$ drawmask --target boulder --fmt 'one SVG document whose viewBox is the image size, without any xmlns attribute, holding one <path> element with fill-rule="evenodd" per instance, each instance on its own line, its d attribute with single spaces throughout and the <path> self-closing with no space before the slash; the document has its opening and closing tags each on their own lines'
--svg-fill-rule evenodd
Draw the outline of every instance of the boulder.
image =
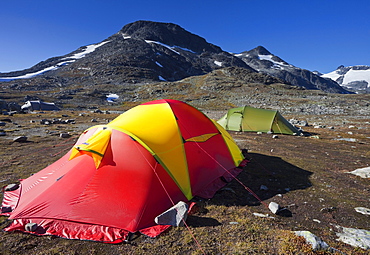
<svg viewBox="0 0 370 255">
<path fill-rule="evenodd" d="M 314 251 L 329 250 L 330 248 L 330 246 L 325 242 L 315 235 L 309 231 L 294 231 L 294 233 L 298 236 L 304 237 L 307 243 L 311 244 L 312 248 Z"/>
<path fill-rule="evenodd" d="M 182 226 L 183 226 L 185 221 L 186 221 L 189 207 L 185 202 L 181 201 L 180 202 L 155 218 L 155 222 L 160 225 Z"/>
<path fill-rule="evenodd" d="M 370 231 L 362 229 L 349 228 L 338 226 L 337 227 L 340 231 L 341 232 L 335 234 L 340 238 L 336 239 L 352 246 L 361 248 L 366 250 L 370 249 Z"/>
<path fill-rule="evenodd" d="M 35 232 L 38 227 L 39 226 L 35 223 L 27 223 L 25 226 L 25 230 L 31 232 Z"/>
<path fill-rule="evenodd" d="M 359 176 L 363 178 L 370 178 L 370 167 L 366 167 L 364 168 L 360 168 L 350 172 L 347 172 L 358 176 Z"/>
</svg>

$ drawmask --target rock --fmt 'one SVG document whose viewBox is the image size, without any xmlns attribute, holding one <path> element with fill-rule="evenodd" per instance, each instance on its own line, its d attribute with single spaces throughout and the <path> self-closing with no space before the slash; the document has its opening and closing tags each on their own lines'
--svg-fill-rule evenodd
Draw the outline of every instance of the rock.
<svg viewBox="0 0 370 255">
<path fill-rule="evenodd" d="M 97 120 L 96 119 L 92 119 L 91 122 L 97 122 Z"/>
<path fill-rule="evenodd" d="M 62 138 L 69 138 L 72 136 L 68 133 L 61 133 L 60 136 Z"/>
<path fill-rule="evenodd" d="M 13 142 L 26 142 L 28 138 L 27 136 L 17 136 L 19 137 L 15 137 L 13 140 Z"/>
<path fill-rule="evenodd" d="M 272 213 L 277 214 L 277 212 L 281 209 L 279 204 L 278 204 L 275 202 L 270 202 L 269 206 L 268 207 Z"/>
<path fill-rule="evenodd" d="M 363 207 L 357 207 L 355 208 L 354 208 L 356 212 L 366 215 L 370 215 L 370 209 Z"/>
<path fill-rule="evenodd" d="M 184 221 L 186 221 L 187 216 L 189 207 L 185 202 L 181 201 L 172 207 L 170 209 L 159 215 L 155 218 L 155 222 L 160 225 L 183 226 L 184 225 Z"/>
<path fill-rule="evenodd" d="M 38 227 L 39 226 L 35 223 L 27 223 L 25 226 L 25 230 L 31 232 L 35 232 Z"/>
<path fill-rule="evenodd" d="M 264 191 L 268 190 L 268 187 L 264 185 L 261 185 L 260 188 L 260 190 L 266 190 Z"/>
<path fill-rule="evenodd" d="M 292 125 L 303 126 L 309 126 L 307 121 L 305 120 L 301 121 L 303 120 L 291 119 L 289 121 Z"/>
<path fill-rule="evenodd" d="M 21 107 L 18 103 L 14 102 L 10 102 L 8 105 L 9 109 L 9 111 L 13 112 L 11 111 L 17 112 L 21 112 Z"/>
<path fill-rule="evenodd" d="M 338 140 L 343 141 L 353 142 L 357 142 L 358 140 L 354 138 L 338 138 L 334 140 Z"/>
<path fill-rule="evenodd" d="M 254 216 L 264 218 L 270 218 L 274 219 L 274 217 L 273 217 L 268 214 L 257 213 L 253 213 Z"/>
<path fill-rule="evenodd" d="M 364 168 L 360 168 L 350 172 L 346 172 L 349 173 L 359 176 L 363 178 L 370 178 L 370 167 L 366 167 Z"/>
<path fill-rule="evenodd" d="M 238 225 L 240 223 L 236 222 L 229 222 L 230 225 Z"/>
<path fill-rule="evenodd" d="M 13 191 L 19 188 L 19 185 L 17 184 L 11 184 L 7 185 L 4 189 L 4 191 Z"/>
<path fill-rule="evenodd" d="M 273 135 L 272 138 L 275 139 L 279 138 L 279 136 L 277 135 Z"/>
<path fill-rule="evenodd" d="M 359 247 L 363 249 L 370 249 L 370 231 L 362 229 L 347 228 L 345 227 L 337 226 L 337 227 L 341 232 L 335 234 L 340 238 L 336 239 L 345 243 L 355 247 Z"/>
<path fill-rule="evenodd" d="M 330 248 L 330 246 L 325 242 L 315 235 L 309 231 L 294 231 L 294 233 L 298 236 L 304 237 L 307 243 L 311 244 L 314 251 L 327 250 L 331 249 Z"/>
<path fill-rule="evenodd" d="M 319 211 L 325 213 L 332 212 L 338 209 L 335 207 L 325 207 L 327 208 L 323 208 Z"/>
<path fill-rule="evenodd" d="M 46 125 L 50 125 L 51 123 L 51 121 L 46 119 L 42 119 L 40 122 L 40 124 Z"/>
</svg>

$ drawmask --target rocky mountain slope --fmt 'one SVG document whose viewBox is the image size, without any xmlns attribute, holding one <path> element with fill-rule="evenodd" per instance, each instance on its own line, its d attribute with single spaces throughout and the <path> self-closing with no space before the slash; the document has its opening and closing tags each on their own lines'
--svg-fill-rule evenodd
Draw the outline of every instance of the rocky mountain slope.
<svg viewBox="0 0 370 255">
<path fill-rule="evenodd" d="M 118 32 L 100 43 L 82 47 L 67 55 L 46 60 L 29 69 L 17 72 L 2 74 L 0 80 L 11 80 L 19 77 L 26 78 L 30 77 L 45 78 L 35 83 L 53 86 L 60 86 L 64 87 L 78 83 L 85 86 L 100 84 L 108 84 L 121 85 L 127 83 L 134 83 L 160 81 L 173 81 L 182 79 L 189 76 L 204 74 L 218 68 L 232 66 L 242 67 L 252 70 L 244 62 L 232 55 L 209 43 L 204 39 L 185 30 L 179 26 L 171 23 L 162 23 L 146 21 L 138 21 L 125 26 Z M 18 79 L 10 82 L 10 86 L 32 86 L 32 82 Z"/>
<path fill-rule="evenodd" d="M 339 86 L 337 83 L 330 79 L 326 79 L 310 71 L 296 67 L 286 62 L 277 56 L 269 52 L 268 50 L 261 46 L 259 46 L 251 50 L 243 52 L 235 55 L 243 60 L 247 64 L 251 67 L 260 72 L 262 72 L 281 79 L 294 85 L 303 87 L 309 89 L 317 89 L 329 92 L 338 93 L 347 93 L 347 91 Z"/>
<path fill-rule="evenodd" d="M 329 78 L 335 81 L 346 89 L 352 91 L 359 93 L 370 93 L 370 66 L 361 65 L 357 66 L 352 66 L 344 67 L 343 65 L 338 67 L 335 71 L 325 74 L 321 74 L 321 77 L 325 78 Z"/>
<path fill-rule="evenodd" d="M 120 31 L 99 43 L 81 47 L 75 51 L 63 56 L 55 57 L 43 61 L 28 69 L 20 71 L 0 74 L 1 86 L 14 89 L 43 90 L 56 88 L 63 89 L 69 89 L 73 86 L 79 85 L 83 87 L 102 85 L 125 86 L 134 84 L 151 83 L 161 81 L 177 81 L 187 77 L 205 74 L 218 69 L 228 67 L 241 67 L 253 72 L 261 72 L 281 79 L 285 83 L 299 86 L 309 89 L 317 89 L 329 92 L 340 93 L 348 93 L 333 80 L 322 78 L 306 70 L 300 69 L 286 63 L 279 58 L 274 56 L 262 47 L 236 55 L 224 51 L 219 47 L 209 43 L 203 38 L 187 31 L 176 24 L 145 21 L 138 21 L 124 26 Z"/>
</svg>

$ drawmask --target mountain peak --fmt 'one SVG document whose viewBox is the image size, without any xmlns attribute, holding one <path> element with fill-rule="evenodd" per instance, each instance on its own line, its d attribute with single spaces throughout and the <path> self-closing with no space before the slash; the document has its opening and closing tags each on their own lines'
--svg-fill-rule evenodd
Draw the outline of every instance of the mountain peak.
<svg viewBox="0 0 370 255">
<path fill-rule="evenodd" d="M 254 51 L 259 55 L 271 55 L 271 54 L 265 47 L 261 46 L 258 46 L 254 49 L 252 50 Z"/>
<path fill-rule="evenodd" d="M 121 29 L 119 33 L 132 38 L 136 39 L 149 40 L 159 42 L 171 46 L 177 46 L 189 49 L 195 52 L 200 53 L 207 51 L 210 52 L 218 53 L 222 52 L 221 48 L 212 44 L 208 43 L 205 39 L 201 37 L 191 33 L 180 26 L 176 24 L 170 23 L 157 22 L 141 20 L 126 25 Z"/>
</svg>

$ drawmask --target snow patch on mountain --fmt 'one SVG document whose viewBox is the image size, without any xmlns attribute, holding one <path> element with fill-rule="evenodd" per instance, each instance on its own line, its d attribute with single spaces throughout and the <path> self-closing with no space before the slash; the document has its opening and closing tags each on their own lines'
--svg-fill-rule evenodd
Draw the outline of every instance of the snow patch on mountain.
<svg viewBox="0 0 370 255">
<path fill-rule="evenodd" d="M 179 52 L 174 49 L 179 49 L 193 53 L 197 53 L 189 49 L 178 46 L 170 46 L 160 42 L 156 41 L 149 40 L 145 40 L 146 43 L 152 43 L 157 44 L 169 49 L 170 50 L 179 55 L 181 55 L 180 52 Z"/>
<path fill-rule="evenodd" d="M 218 66 L 222 67 L 222 62 L 218 61 L 215 60 L 214 63 Z"/>
<path fill-rule="evenodd" d="M 339 66 L 336 70 L 326 74 L 324 74 L 320 77 L 329 78 L 335 81 L 342 86 L 348 88 L 352 89 L 358 92 L 365 91 L 370 91 L 370 66 L 347 66 L 349 67 Z"/>
<path fill-rule="evenodd" d="M 366 70 L 354 70 L 352 69 L 348 71 L 344 77 L 343 82 L 343 84 L 347 84 L 353 81 L 365 81 L 369 84 L 370 84 L 370 69 Z M 369 85 L 367 86 L 369 87 Z"/>
<path fill-rule="evenodd" d="M 286 63 L 282 62 L 276 61 L 273 59 L 274 55 L 258 55 L 258 58 L 261 60 L 266 60 L 271 62 L 275 65 L 273 66 L 277 68 L 283 69 L 283 67 L 292 67 L 292 66 Z"/>
<path fill-rule="evenodd" d="M 31 78 L 49 71 L 55 70 L 61 67 L 62 66 L 75 62 L 75 61 L 84 57 L 88 54 L 95 51 L 96 49 L 109 42 L 110 41 L 105 41 L 98 44 L 94 44 L 86 46 L 86 47 L 82 52 L 76 53 L 71 56 L 65 57 L 60 60 L 66 60 L 51 66 L 47 67 L 39 71 L 13 77 L 0 77 L 0 81 L 9 81 L 17 79 L 24 79 Z"/>
<path fill-rule="evenodd" d="M 42 70 L 36 72 L 30 73 L 24 75 L 13 77 L 0 77 L 0 81 L 9 81 L 17 79 L 24 79 L 31 78 L 49 71 L 55 70 L 61 66 L 66 64 L 72 61 L 64 61 L 66 62 L 57 63 L 59 64 L 49 67 L 48 67 Z"/>
<path fill-rule="evenodd" d="M 80 53 L 76 53 L 73 55 L 72 56 L 63 58 L 64 59 L 76 59 L 74 60 L 80 59 L 84 57 L 88 54 L 94 52 L 96 49 L 109 42 L 110 41 L 104 41 L 98 44 L 94 44 L 86 46 L 86 48 L 81 52 Z"/>
</svg>

